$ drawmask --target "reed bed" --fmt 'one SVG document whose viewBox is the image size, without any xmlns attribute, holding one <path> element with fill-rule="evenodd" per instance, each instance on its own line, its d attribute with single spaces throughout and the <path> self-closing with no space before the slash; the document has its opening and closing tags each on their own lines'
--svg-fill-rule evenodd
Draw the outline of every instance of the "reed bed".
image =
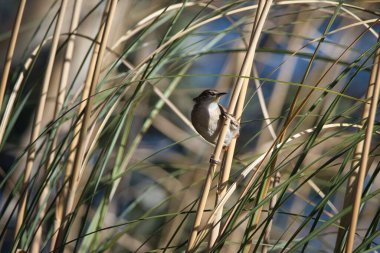
<svg viewBox="0 0 380 253">
<path fill-rule="evenodd" d="M 49 2 L 20 0 L 8 5 L 0 4 L 1 11 L 9 10 L 9 18 L 2 17 L 1 35 L 0 140 L 1 189 L 0 206 L 0 252 L 328 252 L 376 252 L 380 250 L 379 109 L 380 76 L 379 55 L 380 6 L 376 1 L 272 0 L 244 1 L 148 1 L 114 0 L 84 1 L 58 0 Z M 208 143 L 195 131 L 189 120 L 194 97 L 209 87 L 230 93 L 221 102 L 241 124 L 240 135 L 224 151 L 223 144 L 231 118 L 226 117 L 216 145 Z"/>
</svg>

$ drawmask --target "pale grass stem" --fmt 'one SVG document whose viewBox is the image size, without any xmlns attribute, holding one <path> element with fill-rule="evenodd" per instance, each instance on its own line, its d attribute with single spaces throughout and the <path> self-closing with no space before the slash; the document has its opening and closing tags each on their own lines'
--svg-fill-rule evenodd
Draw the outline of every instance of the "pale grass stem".
<svg viewBox="0 0 380 253">
<path fill-rule="evenodd" d="M 289 117 L 281 132 L 279 133 L 278 138 L 283 135 L 284 131 L 288 128 L 289 124 L 293 121 L 296 116 L 301 110 L 303 108 L 314 91 L 314 89 L 308 93 L 292 115 L 289 114 Z M 327 74 L 337 63 L 349 49 L 350 48 L 361 38 L 365 32 L 366 31 L 364 31 L 342 52 L 338 58 L 328 69 L 320 78 L 317 82 L 315 86 L 316 87 L 318 86 Z M 250 178 L 248 182 L 241 193 L 238 199 L 240 201 L 245 196 L 252 185 L 257 174 L 258 173 L 254 173 Z M 237 210 L 237 206 L 235 206 L 227 217 L 226 222 L 221 231 L 222 234 L 226 230 L 227 226 L 235 214 Z M 277 140 L 273 142 L 271 146 L 265 154 L 263 158 L 259 163 L 257 166 L 257 170 L 259 170 L 260 169 L 265 158 L 266 158 L 272 153 L 268 151 L 272 150 L 275 146 Z"/>
<path fill-rule="evenodd" d="M 3 108 L 4 96 L 10 71 L 11 66 L 14 53 L 18 36 L 22 19 L 25 7 L 26 1 L 27 0 L 21 0 L 19 4 L 19 5 L 15 22 L 12 31 L 11 37 L 7 51 L 6 56 L 6 60 L 3 69 L 3 73 L 0 85 L 0 112 Z"/>
<path fill-rule="evenodd" d="M 228 113 L 232 115 L 235 111 L 238 100 L 240 96 L 245 97 L 245 94 L 241 94 L 242 87 L 244 86 L 244 83 L 248 81 L 244 76 L 249 76 L 251 70 L 254 57 L 259 38 L 264 25 L 264 23 L 269 12 L 269 10 L 272 1 L 267 1 L 267 5 L 263 12 L 256 28 L 257 29 L 252 29 L 251 37 L 246 56 L 245 57 L 242 68 L 239 75 L 240 76 L 235 87 L 228 109 Z M 200 226 L 204 210 L 207 200 L 211 186 L 212 179 L 216 168 L 216 164 L 210 163 L 209 169 L 206 178 L 201 194 L 201 196 L 196 213 L 194 224 L 192 230 L 188 244 L 187 249 L 188 253 L 189 252 L 193 251 L 198 233 L 201 229 L 200 230 Z M 225 137 L 230 123 L 230 119 L 228 118 L 224 120 L 224 124 L 218 139 L 213 155 L 213 159 L 218 160 L 220 159 L 223 143 Z"/>
<path fill-rule="evenodd" d="M 75 4 L 71 21 L 70 30 L 64 61 L 57 93 L 54 111 L 53 119 L 56 119 L 58 117 L 63 105 L 66 94 L 66 88 L 70 71 L 74 50 L 74 45 L 76 30 L 79 22 L 82 0 L 75 1 Z M 63 196 L 58 196 L 55 214 L 54 224 L 53 231 L 58 231 L 61 225 L 64 201 Z M 56 154 L 55 151 L 57 144 L 57 134 L 53 134 L 51 131 L 48 137 L 52 139 L 52 144 L 49 149 L 48 154 L 48 158 L 45 164 L 46 173 L 48 173 L 47 169 L 50 167 L 53 161 Z M 40 249 L 40 244 L 42 241 L 42 224 L 38 229 L 33 239 L 31 251 L 37 253 Z M 44 217 L 46 210 L 47 203 L 45 199 L 49 194 L 49 184 L 44 189 L 39 201 L 39 205 L 42 210 L 40 217 Z M 53 232 L 50 247 L 52 251 L 54 249 L 57 237 L 57 233 Z M 56 129 L 55 133 L 59 133 L 59 129 Z"/>
<path fill-rule="evenodd" d="M 355 181 L 353 191 L 354 202 L 350 204 L 353 205 L 350 224 L 347 239 L 347 243 L 345 251 L 347 253 L 353 252 L 354 243 L 356 230 L 360 211 L 360 207 L 364 182 L 367 170 L 369 155 L 371 144 L 377 108 L 379 98 L 380 86 L 380 67 L 379 63 L 380 57 L 380 49 L 377 49 L 375 54 L 374 63 L 372 70 L 370 82 L 368 86 L 367 98 L 370 102 L 369 106 L 365 107 L 362 120 L 366 122 L 366 129 L 364 142 L 359 144 L 356 151 L 360 153 L 355 154 L 357 158 L 360 156 L 360 165 L 357 172 L 356 170 L 353 174 L 354 178 L 353 181 Z M 349 184 L 347 191 L 348 193 L 350 185 Z M 360 151 L 359 148 L 363 148 Z M 348 181 L 350 182 L 352 179 Z"/>
<path fill-rule="evenodd" d="M 217 206 L 226 193 L 228 180 L 229 180 L 230 174 L 236 143 L 236 139 L 233 139 L 227 151 L 226 160 L 223 167 L 221 167 L 221 176 L 219 177 L 218 188 L 216 194 L 216 201 L 215 206 Z M 213 247 L 218 236 L 220 231 L 221 221 L 223 212 L 223 208 L 222 206 L 216 214 L 215 222 L 211 226 L 212 228 L 208 245 L 209 249 Z M 239 97 L 238 104 L 236 109 L 235 114 L 236 119 L 240 122 L 243 109 L 249 81 L 247 78 L 244 82 L 241 93 Z M 258 6 L 255 17 L 253 27 L 251 24 L 250 30 L 253 30 L 255 32 L 258 22 L 261 17 L 264 7 L 264 1 L 259 1 Z M 246 76 L 250 76 L 250 72 L 243 74 Z M 253 61 L 251 64 L 251 68 L 253 68 Z"/>
<path fill-rule="evenodd" d="M 314 132 L 316 128 L 307 129 L 295 134 L 289 138 L 283 143 L 276 144 L 276 147 L 271 147 L 268 151 L 261 155 L 247 166 L 240 174 L 235 181 L 232 182 L 226 193 L 219 203 L 212 212 L 207 220 L 206 224 L 212 224 L 215 220 L 216 214 L 223 205 L 230 199 L 232 195 L 237 189 L 238 184 L 239 184 L 248 177 L 249 174 L 253 171 L 253 175 L 251 175 L 249 183 L 255 178 L 260 170 L 261 163 L 270 155 L 272 154 L 275 148 L 280 148 L 280 147 L 308 134 L 310 134 Z M 326 130 L 335 128 L 350 127 L 358 129 L 362 129 L 362 125 L 353 124 L 347 123 L 335 123 L 333 124 L 323 125 L 322 129 Z M 207 233 L 206 229 L 203 229 L 199 235 L 199 237 L 197 240 L 198 243 L 205 237 Z M 224 233 L 228 224 L 231 219 L 231 215 L 229 215 L 226 222 L 222 228 L 221 233 Z M 234 212 L 236 207 L 231 210 Z M 380 131 L 375 133 L 380 134 Z M 246 185 L 244 189 L 248 188 Z"/>
<path fill-rule="evenodd" d="M 15 239 L 11 242 L 12 252 L 38 251 L 76 252 L 125 250 L 135 251 L 238 252 L 301 251 L 315 246 L 315 239 L 328 249 L 350 252 L 373 249 L 379 212 L 372 212 L 377 191 L 371 191 L 379 168 L 368 166 L 368 158 L 377 162 L 376 143 L 371 145 L 371 134 L 379 134 L 372 115 L 379 97 L 374 95 L 377 88 L 380 56 L 373 38 L 378 36 L 374 29 L 379 21 L 377 9 L 371 10 L 355 2 L 345 3 L 323 0 L 300 0 L 284 1 L 260 0 L 251 5 L 242 0 L 232 2 L 204 2 L 190 1 L 168 5 L 156 0 L 143 11 L 124 18 L 131 3 L 110 0 L 97 2 L 93 7 L 78 1 L 72 2 L 70 26 L 67 33 L 59 31 L 65 9 L 61 7 L 68 0 L 58 0 L 37 23 L 28 21 L 20 27 L 26 0 L 20 0 L 13 7 L 19 7 L 12 31 L 4 36 L 9 42 L 0 88 L 0 144 L 5 154 L 17 143 L 15 164 L 0 169 L 5 198 L 0 207 L 2 249 L 10 245 L 5 240 L 14 233 L 13 219 L 17 218 Z M 227 111 L 241 122 L 241 136 L 225 150 L 221 147 L 231 120 L 226 118 L 212 157 L 215 161 L 222 160 L 219 176 L 214 177 L 220 163 L 207 163 L 208 172 L 205 179 L 202 163 L 194 165 L 194 156 L 205 161 L 208 146 L 199 138 L 193 138 L 193 128 L 188 119 L 191 102 L 188 92 L 206 87 L 214 86 L 222 91 L 233 90 Z M 373 52 L 375 57 L 366 99 L 344 92 L 355 85 L 359 74 L 367 75 Z M 15 126 L 26 120 L 21 115 L 31 109 L 36 112 L 27 132 L 28 138 L 14 135 Z M 222 60 L 216 73 L 203 69 L 198 74 L 197 63 L 213 62 L 213 58 Z M 341 209 L 334 206 L 347 179 L 345 203 Z M 328 230 L 339 232 L 337 238 L 321 238 Z M 33 32 L 30 44 L 37 43 L 34 49 L 22 43 Z M 356 42 L 371 39 L 369 48 Z M 150 137 L 155 135 L 165 140 L 152 143 Z M 180 19 L 185 14 L 193 17 L 189 23 Z M 226 23 L 224 28 L 213 29 L 214 23 Z M 288 220 L 273 224 L 276 218 L 287 216 Z M 360 120 L 355 116 L 362 106 L 364 110 Z M 294 198 L 289 210 L 282 204 Z M 115 37 L 115 44 L 106 47 L 110 37 Z M 62 55 L 65 61 L 57 62 L 54 55 Z M 348 166 L 357 170 L 349 174 L 344 173 Z M 231 178 L 232 162 L 238 170 Z M 303 230 L 309 230 L 309 234 L 298 240 Z M 260 43 L 263 47 L 256 53 L 260 36 L 264 36 Z M 197 199 L 198 184 L 203 184 L 203 188 Z M 201 80 L 218 80 L 217 84 L 206 83 Z M 331 148 L 335 139 L 343 140 Z M 287 176 L 290 169 L 291 175 L 280 179 L 280 173 Z M 371 216 L 359 214 L 371 210 Z M 30 103 L 37 103 L 37 109 L 30 107 Z M 37 70 L 44 74 L 35 78 Z M 144 232 L 140 234 L 140 225 L 144 225 Z M 58 48 L 58 41 L 66 42 Z M 20 59 L 20 50 L 26 50 Z M 10 68 L 15 64 L 15 74 Z M 29 84 L 42 83 L 34 87 Z"/>
<path fill-rule="evenodd" d="M 34 143 L 39 136 L 45 109 L 45 105 L 54 63 L 58 46 L 62 25 L 67 4 L 68 0 L 62 0 L 60 9 L 53 37 L 52 44 L 50 50 L 42 87 L 37 110 L 34 118 L 32 131 L 30 139 L 30 143 Z M 27 156 L 27 161 L 23 178 L 23 189 L 26 189 L 28 186 L 30 177 L 32 173 L 33 166 L 36 155 L 36 148 L 35 144 L 29 148 Z M 28 191 L 26 191 L 21 197 L 17 218 L 16 226 L 15 231 L 15 238 L 17 237 L 24 220 L 25 212 L 27 203 L 28 195 Z M 17 243 L 14 244 L 16 247 Z"/>
<path fill-rule="evenodd" d="M 346 189 L 344 201 L 343 205 L 343 209 L 346 208 L 352 204 L 352 199 L 354 195 L 354 188 L 358 178 L 360 158 L 362 157 L 362 153 L 364 145 L 364 140 L 362 140 L 356 146 L 354 155 L 355 157 L 352 164 L 353 168 L 357 167 L 348 179 Z M 340 226 L 338 230 L 335 247 L 335 252 L 340 252 L 345 235 L 349 228 L 350 223 L 352 218 L 352 212 L 343 217 L 340 222 Z M 374 63 L 372 69 L 369 83 L 366 95 L 366 101 L 370 101 L 373 96 L 374 89 L 374 85 L 378 71 L 379 63 L 379 49 L 378 49 L 374 59 Z M 364 124 L 369 117 L 370 109 L 370 103 L 365 103 L 364 106 L 361 119 L 361 123 Z"/>
<path fill-rule="evenodd" d="M 291 121 L 293 120 L 295 116 L 301 109 L 306 103 L 308 98 L 310 97 L 314 90 L 311 90 L 298 108 L 299 109 L 295 109 L 299 95 L 300 96 L 302 86 L 299 86 L 295 95 L 292 103 L 290 107 L 288 115 L 286 119 L 282 130 L 278 137 L 279 142 L 283 142 L 287 129 L 290 125 Z M 321 43 L 318 44 L 314 52 L 303 77 L 301 83 L 305 83 L 306 79 L 307 78 L 313 63 L 314 59 L 315 59 Z M 263 184 L 263 190 L 257 200 L 257 204 L 260 200 L 265 198 L 269 189 L 270 181 L 271 176 L 266 178 Z M 261 206 L 254 215 L 252 222 L 252 230 L 258 225 L 260 218 L 263 206 Z M 316 88 L 327 75 L 334 65 L 335 66 L 337 64 L 338 60 L 330 66 L 320 78 L 315 86 Z M 349 48 L 357 42 L 357 40 L 366 32 L 363 32 L 360 36 L 353 41 L 350 46 L 345 49 L 338 58 L 339 59 L 347 52 Z M 277 155 L 273 159 L 271 164 L 270 175 L 272 175 L 277 161 Z M 250 250 L 246 252 L 252 252 L 253 248 L 252 249 L 253 243 L 252 245 L 253 235 L 249 235 L 249 245 L 251 245 Z M 324 34 L 328 31 L 329 26 L 326 27 Z M 263 248 L 265 252 L 265 247 L 263 247 Z"/>
<path fill-rule="evenodd" d="M 77 191 L 78 189 L 80 170 L 82 166 L 85 146 L 92 108 L 93 95 L 99 78 L 101 66 L 105 51 L 117 3 L 117 0 L 109 0 L 107 3 L 103 17 L 104 17 L 105 21 L 101 26 L 96 41 L 94 45 L 93 53 L 87 74 L 85 85 L 83 91 L 82 100 L 87 102 L 80 105 L 79 112 L 83 111 L 84 113 L 82 118 L 75 127 L 74 136 L 78 136 L 73 141 L 70 150 L 70 155 L 66 169 L 65 177 L 70 179 L 70 187 L 67 193 L 65 207 L 63 214 L 65 217 L 70 214 L 73 210 L 75 202 L 75 198 L 79 195 Z M 58 235 L 56 246 L 56 249 L 63 240 L 64 226 L 61 226 Z M 68 222 L 65 226 L 69 226 Z"/>
<path fill-rule="evenodd" d="M 358 178 L 360 158 L 362 157 L 362 153 L 364 145 L 364 140 L 362 140 L 356 146 L 354 155 L 355 157 L 352 164 L 353 168 L 357 167 L 348 179 L 346 189 L 343 206 L 343 209 L 346 208 L 352 204 L 352 199 L 354 195 L 354 188 Z M 352 218 L 352 212 L 343 217 L 340 222 L 340 226 L 338 230 L 335 247 L 335 252 L 340 252 L 342 247 L 342 243 L 344 242 L 344 238 L 349 228 L 350 223 Z M 374 84 L 377 76 L 379 65 L 379 48 L 375 54 L 374 63 L 372 69 L 369 83 L 365 99 L 368 101 L 373 97 L 374 88 Z M 364 124 L 369 117 L 370 109 L 370 103 L 365 103 L 364 106 L 361 119 L 361 123 Z"/>
</svg>

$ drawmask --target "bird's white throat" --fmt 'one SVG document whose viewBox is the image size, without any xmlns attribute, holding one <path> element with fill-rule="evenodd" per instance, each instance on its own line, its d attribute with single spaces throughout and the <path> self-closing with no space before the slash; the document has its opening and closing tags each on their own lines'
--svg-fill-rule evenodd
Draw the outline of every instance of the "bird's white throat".
<svg viewBox="0 0 380 253">
<path fill-rule="evenodd" d="M 217 102 L 211 102 L 213 103 L 209 103 L 207 107 L 210 114 L 216 111 L 219 111 L 220 110 L 219 106 Z"/>
</svg>

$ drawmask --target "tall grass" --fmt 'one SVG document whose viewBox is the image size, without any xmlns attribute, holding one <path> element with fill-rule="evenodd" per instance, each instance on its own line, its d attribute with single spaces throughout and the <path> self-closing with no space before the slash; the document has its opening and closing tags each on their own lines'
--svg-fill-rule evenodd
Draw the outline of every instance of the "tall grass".
<svg viewBox="0 0 380 253">
<path fill-rule="evenodd" d="M 294 0 L 290 1 L 140 1 L 120 0 L 78 1 L 58 0 L 48 5 L 43 1 L 21 1 L 8 5 L 12 19 L 1 28 L 3 66 L 0 93 L 0 161 L 1 169 L 0 242 L 1 252 L 339 252 L 378 252 L 380 243 L 379 116 L 378 112 L 379 78 L 379 6 L 375 2 Z M 193 104 L 191 99 L 207 88 L 215 88 L 231 93 L 222 103 L 241 124 L 241 134 L 224 152 L 222 145 L 230 120 L 227 116 L 216 146 L 206 143 L 195 131 L 188 118 Z"/>
</svg>

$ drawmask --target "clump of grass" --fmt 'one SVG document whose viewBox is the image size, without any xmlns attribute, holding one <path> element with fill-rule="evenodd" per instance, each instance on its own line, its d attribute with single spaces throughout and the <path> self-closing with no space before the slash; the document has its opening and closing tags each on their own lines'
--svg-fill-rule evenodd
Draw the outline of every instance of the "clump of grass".
<svg viewBox="0 0 380 253">
<path fill-rule="evenodd" d="M 9 164 L 2 160 L 0 237 L 2 252 L 92 252 L 115 251 L 131 252 L 174 251 L 201 252 L 296 252 L 300 251 L 371 252 L 378 248 L 379 194 L 379 173 L 377 108 L 379 91 L 378 72 L 379 44 L 378 39 L 379 13 L 375 4 L 359 2 L 301 1 L 227 1 L 191 2 L 140 1 L 134 5 L 129 1 L 104 0 L 93 2 L 58 0 L 49 7 L 36 1 L 30 4 L 23 0 L 16 7 L 7 47 L 0 90 L 0 129 L 1 157 L 11 157 Z M 191 98 L 202 90 L 213 87 L 232 92 L 226 108 L 241 122 L 241 133 L 223 155 L 222 144 L 229 122 L 227 117 L 216 146 L 212 147 L 199 138 L 187 118 L 193 105 Z M 212 153 L 214 160 L 223 160 L 222 166 L 207 163 Z M 37 9 L 41 9 L 33 22 L 27 17 Z"/>
</svg>

